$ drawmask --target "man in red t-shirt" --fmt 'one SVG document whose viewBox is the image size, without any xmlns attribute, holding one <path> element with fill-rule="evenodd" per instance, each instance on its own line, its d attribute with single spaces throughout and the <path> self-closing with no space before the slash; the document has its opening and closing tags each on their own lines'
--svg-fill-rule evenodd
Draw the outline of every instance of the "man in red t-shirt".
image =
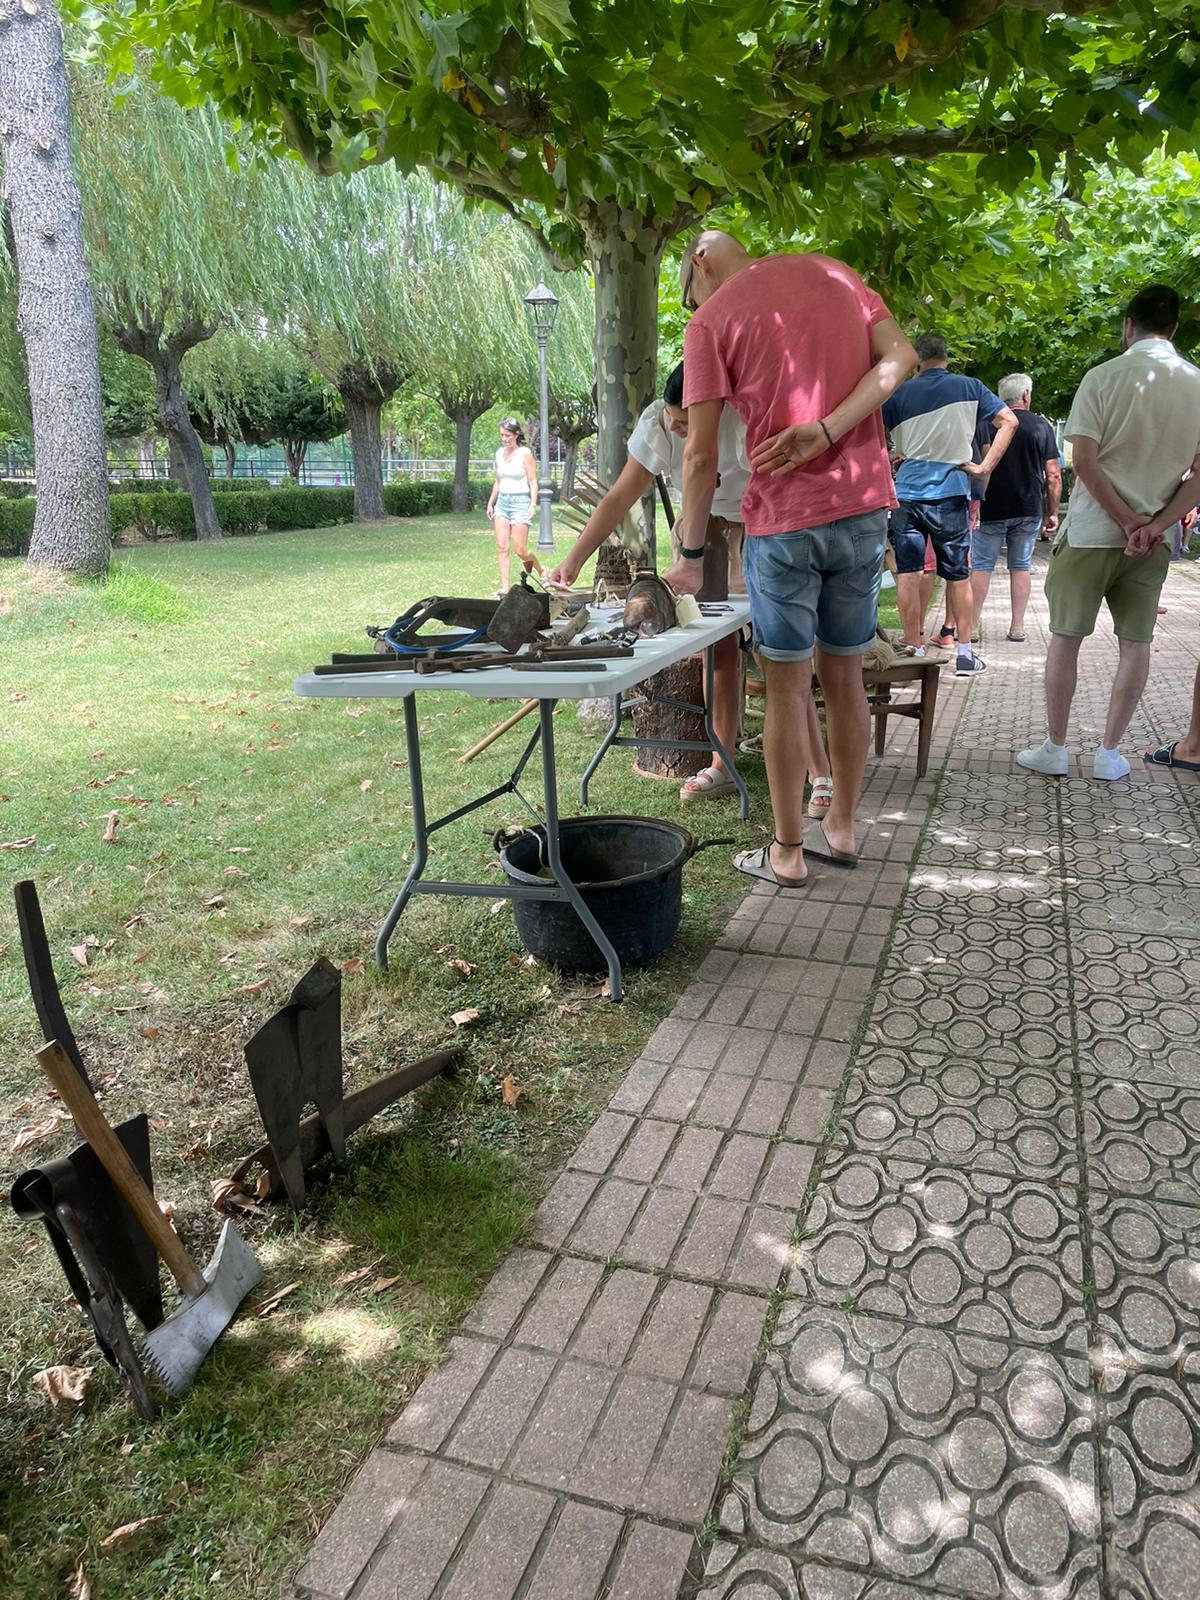
<svg viewBox="0 0 1200 1600">
<path fill-rule="evenodd" d="M 744 563 L 756 652 L 764 659 L 767 685 L 764 749 L 775 827 L 770 845 L 735 856 L 737 869 L 776 885 L 794 886 L 805 879 L 804 855 L 846 867 L 856 866 L 855 819 L 868 748 L 869 716 L 860 659 L 874 639 L 888 510 L 897 505 L 879 408 L 917 364 L 916 354 L 880 298 L 846 265 L 823 255 L 779 255 L 756 260 L 729 234 L 707 229 L 688 247 L 680 270 L 684 303 L 695 311 L 684 336 L 685 395 L 690 427 L 684 457 L 681 516 L 676 526 L 681 556 L 665 576 L 673 588 L 695 594 L 717 467 L 717 431 L 723 405 L 730 402 L 745 422 L 752 473 L 742 503 L 746 537 Z M 802 843 L 808 717 L 814 650 L 826 706 L 833 793 L 830 811 Z"/>
</svg>

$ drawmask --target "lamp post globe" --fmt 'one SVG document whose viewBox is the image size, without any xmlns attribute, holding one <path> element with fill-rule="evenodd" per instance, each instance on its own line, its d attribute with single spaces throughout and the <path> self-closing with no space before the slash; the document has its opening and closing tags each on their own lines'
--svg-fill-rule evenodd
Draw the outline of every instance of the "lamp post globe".
<svg viewBox="0 0 1200 1600">
<path fill-rule="evenodd" d="M 538 551 L 553 551 L 552 508 L 553 488 L 550 476 L 547 356 L 547 343 L 554 326 L 560 299 L 541 281 L 536 288 L 523 297 L 531 328 L 537 341 L 539 362 L 540 436 L 539 485 L 539 528 L 537 545 Z"/>
</svg>

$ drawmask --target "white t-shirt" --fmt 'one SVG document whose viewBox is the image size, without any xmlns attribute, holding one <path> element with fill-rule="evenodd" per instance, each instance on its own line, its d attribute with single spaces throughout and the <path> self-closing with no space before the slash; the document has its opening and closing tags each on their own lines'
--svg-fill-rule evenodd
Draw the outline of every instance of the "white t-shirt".
<svg viewBox="0 0 1200 1600">
<path fill-rule="evenodd" d="M 1065 436 L 1081 435 L 1098 442 L 1098 463 L 1131 509 L 1153 516 L 1172 498 L 1200 450 L 1200 369 L 1178 354 L 1170 340 L 1156 337 L 1139 340 L 1124 353 L 1086 372 L 1075 396 L 1065 428 Z M 1127 537 L 1076 475 L 1063 531 L 1069 546 L 1112 548 L 1125 546 Z"/>
<path fill-rule="evenodd" d="M 718 485 L 714 493 L 711 514 L 735 522 L 742 522 L 741 502 L 751 473 L 745 447 L 745 425 L 731 406 L 724 405 L 718 431 Z M 681 492 L 683 480 L 682 465 L 686 441 L 671 432 L 663 401 L 657 400 L 644 409 L 628 441 L 627 453 L 650 473 L 670 479 L 674 487 Z"/>
</svg>

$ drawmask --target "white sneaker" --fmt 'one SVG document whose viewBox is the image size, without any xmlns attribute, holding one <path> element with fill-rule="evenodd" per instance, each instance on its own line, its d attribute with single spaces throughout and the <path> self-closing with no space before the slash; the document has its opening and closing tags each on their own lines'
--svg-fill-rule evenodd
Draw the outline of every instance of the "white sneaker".
<svg viewBox="0 0 1200 1600">
<path fill-rule="evenodd" d="M 1055 746 L 1047 739 L 1040 746 L 1028 748 L 1019 752 L 1016 757 L 1018 764 L 1027 769 L 1048 776 L 1065 776 L 1068 769 L 1068 754 L 1065 746 Z"/>
<path fill-rule="evenodd" d="M 1093 760 L 1093 777 L 1098 780 L 1113 781 L 1129 776 L 1131 770 L 1130 763 L 1121 754 L 1119 750 L 1109 750 L 1101 746 L 1096 749 Z"/>
</svg>

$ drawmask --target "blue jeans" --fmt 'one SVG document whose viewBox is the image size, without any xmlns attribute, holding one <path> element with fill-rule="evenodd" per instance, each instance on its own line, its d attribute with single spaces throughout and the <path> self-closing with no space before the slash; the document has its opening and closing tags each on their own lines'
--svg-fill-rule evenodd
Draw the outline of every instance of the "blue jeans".
<svg viewBox="0 0 1200 1600">
<path fill-rule="evenodd" d="M 746 537 L 743 553 L 745 580 L 750 599 L 754 649 L 767 659 L 779 661 L 810 660 L 816 645 L 829 654 L 861 655 L 875 638 L 887 514 L 881 509 L 795 532 Z"/>
<path fill-rule="evenodd" d="M 973 570 L 990 574 L 994 571 L 1002 543 L 1006 548 L 1006 561 L 1009 572 L 1020 571 L 1029 572 L 1032 567 L 1032 556 L 1042 525 L 1042 517 L 1038 515 L 1032 517 L 1003 519 L 980 523 L 971 541 L 971 560 Z"/>
<path fill-rule="evenodd" d="M 926 536 L 930 539 L 935 553 L 937 574 L 946 582 L 963 581 L 970 577 L 969 500 L 963 496 L 934 501 L 901 501 L 899 508 L 890 514 L 890 535 L 895 554 L 898 574 L 919 574 L 924 570 Z"/>
</svg>

